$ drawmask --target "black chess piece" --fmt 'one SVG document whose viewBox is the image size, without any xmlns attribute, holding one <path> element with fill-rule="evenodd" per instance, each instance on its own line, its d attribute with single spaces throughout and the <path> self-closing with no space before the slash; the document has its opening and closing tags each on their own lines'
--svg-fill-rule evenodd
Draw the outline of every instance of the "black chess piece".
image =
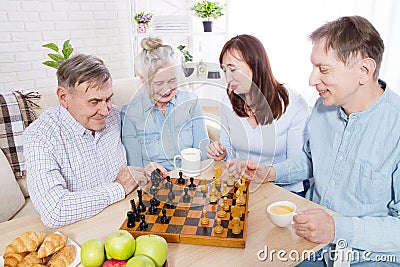
<svg viewBox="0 0 400 267">
<path fill-rule="evenodd" d="M 161 224 L 169 224 L 170 219 L 167 215 L 166 217 L 166 210 L 164 209 L 162 209 L 162 217 L 160 218 Z"/>
<path fill-rule="evenodd" d="M 150 199 L 150 206 L 148 210 L 148 213 L 154 215 L 157 213 L 157 205 L 155 205 L 156 203 L 154 199 Z"/>
<path fill-rule="evenodd" d="M 172 184 L 170 176 L 167 176 L 166 179 L 167 180 L 164 185 L 164 188 L 169 189 L 169 185 Z"/>
<path fill-rule="evenodd" d="M 152 188 L 153 186 L 157 188 L 159 185 L 160 180 L 159 178 L 160 174 L 161 173 L 156 170 L 152 171 L 151 175 L 150 180 L 152 183 Z"/>
<path fill-rule="evenodd" d="M 195 184 L 194 183 L 194 178 L 192 177 L 190 177 L 190 183 L 188 187 L 189 187 L 189 190 L 196 190 L 197 185 Z"/>
<path fill-rule="evenodd" d="M 160 200 L 158 198 L 157 193 L 156 191 L 153 195 L 152 201 L 153 200 L 155 204 L 155 206 L 159 206 L 160 204 Z"/>
<path fill-rule="evenodd" d="M 164 179 L 163 178 L 161 175 L 161 170 L 157 168 L 156 170 L 158 174 L 158 176 L 157 176 L 159 180 L 159 183 L 162 183 Z"/>
<path fill-rule="evenodd" d="M 133 215 L 134 213 L 132 211 L 128 211 L 127 214 L 128 219 L 127 222 L 127 227 L 129 228 L 133 228 L 135 225 L 135 221 Z"/>
<path fill-rule="evenodd" d="M 184 178 L 183 177 L 183 173 L 181 170 L 179 173 L 179 177 L 176 182 L 177 184 L 181 185 L 185 185 L 186 182 Z"/>
<path fill-rule="evenodd" d="M 143 230 L 142 231 L 148 228 L 148 224 L 145 220 L 145 215 L 143 214 L 141 214 L 141 221 L 139 225 L 139 230 Z"/>
<path fill-rule="evenodd" d="M 144 212 L 146 211 L 146 207 L 143 202 L 142 199 L 142 191 L 143 190 L 139 189 L 137 191 L 139 202 L 137 206 L 137 210 L 140 214 L 140 212 Z"/>
<path fill-rule="evenodd" d="M 167 196 L 169 201 L 173 201 L 175 197 L 175 192 L 174 194 L 172 187 L 173 189 L 173 185 L 172 182 L 169 186 L 169 189 L 168 196 Z"/>
<path fill-rule="evenodd" d="M 159 190 L 154 184 L 153 184 L 150 189 L 150 194 L 153 195 L 157 194 Z"/>
<path fill-rule="evenodd" d="M 184 190 L 184 194 L 182 198 L 182 201 L 185 203 L 189 203 L 191 202 L 191 198 L 189 194 L 188 193 L 189 188 L 187 187 L 185 187 Z"/>
<path fill-rule="evenodd" d="M 131 204 L 133 214 L 132 216 L 134 221 L 137 222 L 141 221 L 140 220 L 139 214 L 137 210 L 136 203 L 135 205 L 135 200 L 133 199 L 132 198 L 130 202 Z"/>
</svg>

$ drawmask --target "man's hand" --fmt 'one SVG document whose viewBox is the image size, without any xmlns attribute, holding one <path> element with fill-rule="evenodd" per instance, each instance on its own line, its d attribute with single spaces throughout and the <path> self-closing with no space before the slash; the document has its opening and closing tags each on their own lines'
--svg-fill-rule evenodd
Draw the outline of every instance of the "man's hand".
<svg viewBox="0 0 400 267">
<path fill-rule="evenodd" d="M 164 178 L 166 177 L 168 173 L 166 169 L 160 164 L 155 162 L 149 162 L 144 168 L 144 173 L 147 179 L 150 180 L 151 174 L 154 170 L 159 169 L 160 171 L 160 175 Z"/>
<path fill-rule="evenodd" d="M 225 165 L 228 172 L 228 173 L 233 175 L 233 177 L 242 177 L 242 173 L 240 172 L 240 168 L 238 168 L 238 164 L 242 163 L 240 162 L 242 161 L 238 158 L 234 158 L 226 161 Z"/>
<path fill-rule="evenodd" d="M 138 185 L 141 187 L 145 186 L 149 181 L 149 180 L 145 175 L 144 171 L 142 168 L 134 166 L 128 166 L 130 172 L 133 178 L 137 185 Z M 135 187 L 136 189 L 136 186 Z"/>
<path fill-rule="evenodd" d="M 242 161 L 238 164 L 236 164 L 237 168 L 237 172 L 247 180 L 251 182 L 258 183 L 264 183 L 274 181 L 276 180 L 276 176 L 275 169 L 271 166 L 266 166 L 266 165 L 262 163 L 258 163 L 251 160 L 246 160 L 248 161 Z"/>
<path fill-rule="evenodd" d="M 130 168 L 129 170 L 128 166 L 124 166 L 122 167 L 121 167 L 117 176 L 114 182 L 121 184 L 124 189 L 125 193 L 125 195 L 127 195 L 133 191 L 137 186 L 137 182 L 135 182 L 134 177 L 134 173 L 131 173 Z M 142 169 L 143 177 L 144 175 L 143 171 Z"/>
<path fill-rule="evenodd" d="M 224 159 L 226 155 L 226 148 L 221 145 L 219 141 L 215 141 L 206 147 L 206 153 L 208 157 L 213 159 L 216 161 L 220 161 Z"/>
<path fill-rule="evenodd" d="M 296 231 L 297 235 L 304 238 L 309 241 L 319 243 L 329 243 L 334 240 L 335 230 L 335 226 L 333 217 L 321 209 L 312 209 L 299 212 L 293 217 L 295 224 L 294 224 Z"/>
</svg>

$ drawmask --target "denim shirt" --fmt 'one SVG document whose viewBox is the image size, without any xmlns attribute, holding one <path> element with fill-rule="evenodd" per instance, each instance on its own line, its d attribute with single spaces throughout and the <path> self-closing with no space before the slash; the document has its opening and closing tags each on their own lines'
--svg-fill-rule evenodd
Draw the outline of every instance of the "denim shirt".
<svg viewBox="0 0 400 267">
<path fill-rule="evenodd" d="M 317 203 L 343 215 L 334 217 L 335 225 L 335 243 L 340 239 L 345 239 L 351 248 L 375 252 L 387 252 L 387 254 L 396 255 L 397 261 L 400 261 L 400 174 L 399 166 L 400 158 L 400 97 L 389 89 L 386 89 L 379 99 L 367 110 L 347 116 L 341 107 L 323 105 L 322 99 L 318 99 L 312 113 L 307 127 L 308 137 L 300 157 L 274 165 L 276 172 L 277 182 L 296 182 L 313 176 L 316 182 L 307 194 L 308 198 Z"/>
<path fill-rule="evenodd" d="M 174 169 L 173 159 L 175 155 L 179 155 L 181 150 L 185 148 L 199 148 L 202 152 L 202 159 L 206 158 L 205 148 L 209 143 L 206 127 L 200 104 L 196 95 L 189 91 L 183 91 L 177 90 L 176 96 L 167 103 L 165 116 L 154 105 L 146 89 L 144 92 L 131 100 L 129 104 L 123 106 L 121 113 L 122 127 L 122 141 L 126 149 L 128 165 L 143 167 L 151 162 L 158 162 L 169 171 Z"/>
</svg>

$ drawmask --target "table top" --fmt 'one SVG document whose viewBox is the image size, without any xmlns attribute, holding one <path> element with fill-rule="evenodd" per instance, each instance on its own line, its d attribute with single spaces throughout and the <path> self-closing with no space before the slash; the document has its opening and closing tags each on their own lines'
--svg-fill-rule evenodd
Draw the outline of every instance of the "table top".
<svg viewBox="0 0 400 267">
<path fill-rule="evenodd" d="M 209 246 L 174 243 L 169 243 L 168 266 L 218 266 L 222 262 L 224 266 L 237 266 L 265 264 L 269 266 L 293 266 L 297 264 L 297 255 L 301 256 L 304 251 L 316 251 L 325 246 L 325 244 L 312 243 L 296 235 L 293 227 L 280 228 L 273 225 L 266 215 L 266 207 L 273 202 L 283 200 L 295 202 L 299 211 L 319 207 L 334 215 L 333 212 L 314 203 L 273 184 L 267 183 L 256 188 L 252 185 L 253 189 L 249 197 L 249 207 L 246 248 L 215 247 Z M 66 234 L 79 245 L 90 239 L 98 239 L 104 242 L 108 235 L 119 229 L 125 218 L 127 212 L 130 208 L 130 200 L 137 197 L 136 190 L 123 200 L 110 206 L 94 217 L 57 229 L 46 228 L 40 220 L 40 216 L 37 214 L 0 223 L 0 254 L 4 253 L 5 246 L 20 234 L 29 231 L 42 231 L 48 233 L 59 231 Z M 223 163 L 214 163 L 200 175 L 204 177 L 213 177 L 213 166 L 223 166 Z M 225 172 L 222 177 L 228 177 Z M 173 171 L 171 176 L 176 175 Z"/>
</svg>

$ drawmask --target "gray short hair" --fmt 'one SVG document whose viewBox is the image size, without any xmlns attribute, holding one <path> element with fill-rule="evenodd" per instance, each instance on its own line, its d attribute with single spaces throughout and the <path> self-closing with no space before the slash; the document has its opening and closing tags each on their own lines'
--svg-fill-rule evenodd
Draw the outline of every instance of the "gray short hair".
<svg viewBox="0 0 400 267">
<path fill-rule="evenodd" d="M 96 87 L 101 88 L 103 84 L 112 79 L 109 71 L 102 60 L 92 55 L 79 54 L 74 56 L 61 63 L 57 71 L 58 85 L 66 88 L 71 89 L 85 82 L 89 82 L 88 88 L 91 87 Z"/>
</svg>

